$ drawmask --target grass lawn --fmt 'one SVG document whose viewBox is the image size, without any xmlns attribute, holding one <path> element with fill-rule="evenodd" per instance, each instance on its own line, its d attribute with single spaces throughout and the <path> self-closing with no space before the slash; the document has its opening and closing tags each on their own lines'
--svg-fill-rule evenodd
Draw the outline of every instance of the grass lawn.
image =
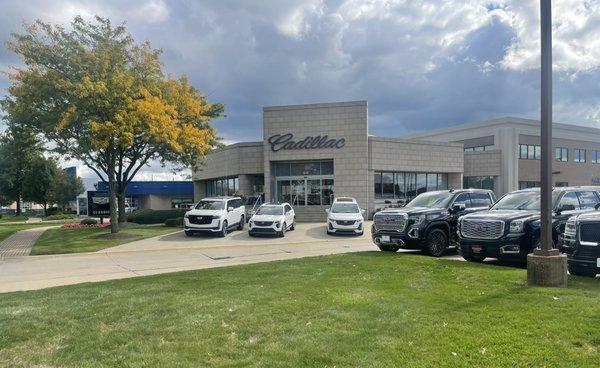
<svg viewBox="0 0 600 368">
<path fill-rule="evenodd" d="M 4 214 L 0 219 L 0 224 L 10 222 L 24 222 L 29 218 L 26 216 L 20 216 L 8 215 Z"/>
<path fill-rule="evenodd" d="M 213 269 L 54 288 L 38 291 L 2 294 L 0 298 L 0 366 L 23 367 L 38 366 L 85 367 L 201 367 L 205 366 L 362 367 L 597 367 L 600 360 L 600 279 L 569 278 L 569 287 L 565 289 L 526 287 L 526 270 L 430 258 L 416 255 L 368 252 Z"/>
<path fill-rule="evenodd" d="M 135 237 L 120 239 L 98 239 L 93 237 L 110 231 L 107 229 L 91 228 L 77 229 L 65 229 L 61 228 L 51 229 L 45 232 L 38 240 L 32 249 L 31 255 L 58 254 L 88 252 L 92 252 L 122 244 L 147 238 L 179 231 L 177 228 L 161 226 L 145 226 L 141 226 L 124 229 L 120 232 L 136 235 Z"/>
</svg>

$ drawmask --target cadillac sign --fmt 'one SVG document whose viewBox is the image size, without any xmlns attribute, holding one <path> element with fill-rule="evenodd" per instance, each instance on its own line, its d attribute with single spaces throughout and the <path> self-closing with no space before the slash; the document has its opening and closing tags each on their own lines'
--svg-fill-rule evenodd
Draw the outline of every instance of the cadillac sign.
<svg viewBox="0 0 600 368">
<path fill-rule="evenodd" d="M 337 139 L 331 138 L 327 135 L 319 136 L 308 136 L 300 140 L 294 140 L 294 135 L 290 133 L 285 134 L 277 134 L 268 138 L 268 142 L 271 146 L 271 151 L 276 152 L 283 150 L 316 149 L 330 148 L 339 149 L 345 146 L 345 139 L 341 138 Z"/>
</svg>

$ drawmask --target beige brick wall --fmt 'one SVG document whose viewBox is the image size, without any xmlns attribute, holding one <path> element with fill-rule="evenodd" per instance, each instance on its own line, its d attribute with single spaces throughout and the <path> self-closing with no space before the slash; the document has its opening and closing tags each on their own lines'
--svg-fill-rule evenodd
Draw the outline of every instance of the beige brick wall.
<svg viewBox="0 0 600 368">
<path fill-rule="evenodd" d="M 367 101 L 348 102 L 272 107 L 263 108 L 263 129 L 265 142 L 271 135 L 293 133 L 295 141 L 310 136 L 319 136 L 327 135 L 334 139 L 345 138 L 345 144 L 343 148 L 302 149 L 273 152 L 269 144 L 265 143 L 264 147 L 265 199 L 272 200 L 271 185 L 270 161 L 279 161 L 333 159 L 334 163 L 334 192 L 336 196 L 350 196 L 356 198 L 361 207 L 366 208 L 368 199 L 368 132 Z"/>
<path fill-rule="evenodd" d="M 244 143 L 237 143 L 215 151 L 206 156 L 204 160 L 199 162 L 199 169 L 193 172 L 193 180 L 204 180 L 223 177 L 234 176 L 242 174 L 258 174 L 263 172 L 263 164 L 264 160 L 263 153 L 263 142 L 246 142 Z"/>
<path fill-rule="evenodd" d="M 497 176 L 501 175 L 502 153 L 500 150 L 490 150 L 492 151 L 470 152 L 464 152 L 464 176 Z"/>
</svg>

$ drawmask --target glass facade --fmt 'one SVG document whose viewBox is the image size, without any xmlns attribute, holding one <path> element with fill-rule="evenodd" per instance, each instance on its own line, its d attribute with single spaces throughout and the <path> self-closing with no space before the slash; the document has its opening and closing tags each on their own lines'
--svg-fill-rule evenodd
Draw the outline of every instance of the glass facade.
<svg viewBox="0 0 600 368">
<path fill-rule="evenodd" d="M 232 177 L 228 178 L 221 178 L 210 180 L 206 182 L 206 197 L 215 196 L 232 196 L 236 193 L 239 188 L 239 181 L 238 177 Z"/>
<path fill-rule="evenodd" d="M 376 172 L 374 175 L 374 193 L 375 199 L 398 199 L 409 200 L 424 192 L 436 190 L 448 189 L 448 178 L 447 174 L 435 173 L 419 173 L 397 172 Z"/>
<path fill-rule="evenodd" d="M 540 160 L 541 158 L 541 146 L 537 145 L 532 145 L 520 144 L 519 147 L 519 159 Z"/>
<path fill-rule="evenodd" d="M 464 176 L 463 179 L 463 188 L 467 188 L 484 189 L 494 190 L 494 176 Z"/>
<path fill-rule="evenodd" d="M 540 187 L 540 182 L 534 181 L 519 181 L 519 190 L 524 189 L 532 188 L 536 187 Z"/>
<path fill-rule="evenodd" d="M 333 188 L 334 183 L 333 176 L 333 160 L 317 160 L 313 161 L 302 161 L 274 162 L 272 165 L 275 175 L 275 192 L 273 195 L 276 200 L 280 202 L 287 202 L 294 206 L 329 206 L 332 202 L 334 193 Z"/>
</svg>

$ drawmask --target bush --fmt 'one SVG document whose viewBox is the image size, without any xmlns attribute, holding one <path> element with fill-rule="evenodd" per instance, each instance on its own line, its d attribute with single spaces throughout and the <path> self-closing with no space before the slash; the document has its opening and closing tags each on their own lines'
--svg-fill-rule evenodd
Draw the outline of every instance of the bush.
<svg viewBox="0 0 600 368">
<path fill-rule="evenodd" d="M 167 219 L 164 223 L 165 226 L 170 227 L 183 227 L 183 218 L 181 217 L 179 218 L 175 218 Z"/>
<path fill-rule="evenodd" d="M 44 220 L 56 220 L 73 219 L 77 218 L 77 215 L 73 214 L 58 213 L 44 217 Z"/>
<path fill-rule="evenodd" d="M 98 224 L 98 221 L 96 219 L 92 218 L 85 218 L 79 223 L 82 225 L 94 225 Z"/>
<path fill-rule="evenodd" d="M 139 210 L 132 213 L 128 214 L 127 219 L 128 222 L 132 222 L 140 224 L 160 224 L 165 223 L 166 220 L 171 219 L 179 218 L 183 216 L 187 210 L 183 209 L 160 210 L 142 209 L 144 210 Z"/>
</svg>

